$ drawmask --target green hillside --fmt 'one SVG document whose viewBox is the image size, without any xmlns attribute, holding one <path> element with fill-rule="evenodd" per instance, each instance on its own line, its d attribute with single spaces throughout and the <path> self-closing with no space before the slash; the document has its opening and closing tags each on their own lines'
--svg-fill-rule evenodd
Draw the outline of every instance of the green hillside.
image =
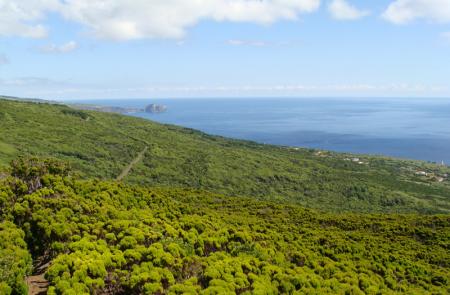
<svg viewBox="0 0 450 295">
<path fill-rule="evenodd" d="M 0 180 L 0 294 L 27 294 L 24 276 L 31 274 L 32 258 L 44 272 L 40 278 L 49 284 L 47 294 L 322 294 L 448 294 L 450 290 L 450 220 L 449 216 L 385 215 L 321 213 L 295 205 L 285 205 L 243 197 L 231 197 L 190 189 L 147 188 L 110 181 L 82 180 L 70 172 L 65 165 L 51 160 L 26 159 L 15 161 L 9 170 L 10 175 Z"/>
<path fill-rule="evenodd" d="M 165 187 L 186 187 L 206 190 L 230 196 L 250 196 L 262 199 L 282 201 L 330 211 L 448 213 L 450 209 L 450 180 L 442 176 L 450 173 L 450 169 L 427 163 L 358 155 L 360 163 L 352 161 L 351 155 L 257 144 L 253 142 L 234 140 L 208 135 L 194 130 L 168 125 L 163 125 L 146 120 L 121 115 L 73 110 L 67 106 L 0 100 L 0 165 L 6 166 L 10 161 L 20 155 L 34 155 L 59 158 L 69 163 L 86 178 L 94 177 L 106 180 L 116 178 L 126 166 L 146 148 L 142 158 L 124 179 L 126 183 Z M 419 171 L 427 172 L 428 176 L 416 175 Z"/>
</svg>

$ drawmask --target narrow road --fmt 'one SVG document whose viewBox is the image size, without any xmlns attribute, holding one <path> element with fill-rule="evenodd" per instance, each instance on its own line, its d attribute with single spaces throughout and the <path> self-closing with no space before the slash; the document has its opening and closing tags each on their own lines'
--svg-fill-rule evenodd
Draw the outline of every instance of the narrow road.
<svg viewBox="0 0 450 295">
<path fill-rule="evenodd" d="M 124 169 L 121 173 L 116 179 L 118 181 L 120 181 L 124 179 L 130 172 L 133 167 L 139 162 L 143 159 L 144 155 L 148 149 L 147 145 L 131 163 L 126 167 Z"/>
</svg>

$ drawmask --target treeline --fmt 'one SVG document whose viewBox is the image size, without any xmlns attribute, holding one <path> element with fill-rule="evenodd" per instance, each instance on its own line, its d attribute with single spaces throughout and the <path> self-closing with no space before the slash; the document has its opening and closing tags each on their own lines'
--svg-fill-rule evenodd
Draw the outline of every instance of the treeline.
<svg viewBox="0 0 450 295">
<path fill-rule="evenodd" d="M 450 220 L 449 216 L 341 214 L 324 213 L 292 205 L 286 205 L 240 197 L 236 198 L 190 189 L 148 188 L 92 179 L 84 180 L 71 173 L 68 167 L 56 160 L 23 159 L 14 161 L 8 175 L 0 181 L 0 294 L 27 294 L 23 276 L 31 272 L 31 257 L 51 262 L 45 276 L 50 283 L 49 294 L 333 294 L 449 294 Z"/>
</svg>

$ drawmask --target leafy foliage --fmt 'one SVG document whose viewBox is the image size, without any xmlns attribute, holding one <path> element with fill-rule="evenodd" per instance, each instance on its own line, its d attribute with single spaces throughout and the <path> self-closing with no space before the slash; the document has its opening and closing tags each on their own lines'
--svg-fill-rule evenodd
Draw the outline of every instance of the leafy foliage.
<svg viewBox="0 0 450 295">
<path fill-rule="evenodd" d="M 449 294 L 450 272 L 450 183 L 443 177 L 450 169 L 426 163 L 365 156 L 356 161 L 349 155 L 265 145 L 210 136 L 200 132 L 119 115 L 73 110 L 65 106 L 27 103 L 0 100 L 0 166 L 11 165 L 0 170 L 0 294 L 27 294 L 24 277 L 31 272 L 31 257 L 51 261 L 45 275 L 50 284 L 48 294 L 398 294 Z M 123 182 L 112 181 L 141 151 L 145 152 L 143 160 Z M 401 212 L 414 214 L 384 214 Z"/>
<path fill-rule="evenodd" d="M 24 240 L 25 233 L 15 226 L 12 222 L 5 221 L 0 223 L 0 294 L 21 294 L 26 295 L 28 292 L 24 279 L 27 274 L 31 271 L 31 256 L 27 250 L 27 246 Z"/>
<path fill-rule="evenodd" d="M 195 189 L 152 188 L 107 181 L 81 179 L 68 173 L 66 169 L 49 169 L 63 166 L 52 162 L 32 160 L 20 160 L 20 171 L 28 171 L 34 167 L 46 167 L 38 177 L 41 186 L 32 192 L 28 190 L 21 173 L 0 181 L 0 190 L 3 202 L 1 206 L 0 249 L 14 249 L 14 265 L 23 266 L 9 269 L 7 285 L 0 286 L 14 292 L 23 292 L 19 283 L 30 263 L 25 241 L 34 257 L 46 255 L 52 262 L 45 275 L 50 283 L 49 294 L 319 294 L 449 294 L 450 256 L 450 219 L 448 215 L 423 216 L 415 215 L 346 214 L 324 213 L 301 207 L 242 197 L 228 197 Z"/>
<path fill-rule="evenodd" d="M 353 156 L 312 150 L 264 145 L 208 135 L 194 130 L 155 123 L 142 119 L 112 114 L 74 110 L 62 105 L 37 104 L 4 100 L 0 100 L 0 164 L 6 165 L 9 161 L 20 155 L 35 155 L 43 157 L 55 157 L 70 163 L 75 170 L 83 172 L 86 178 L 113 179 L 147 146 L 143 160 L 124 181 L 135 184 L 170 187 L 186 187 L 206 190 L 230 196 L 250 196 L 262 199 L 301 204 L 308 207 L 338 212 L 391 212 L 448 213 L 450 209 L 450 182 L 447 178 L 440 183 L 434 177 L 425 178 L 417 175 L 416 171 L 426 171 L 435 176 L 450 174 L 450 169 L 431 164 L 378 157 L 360 156 L 362 163 L 347 160 Z"/>
</svg>

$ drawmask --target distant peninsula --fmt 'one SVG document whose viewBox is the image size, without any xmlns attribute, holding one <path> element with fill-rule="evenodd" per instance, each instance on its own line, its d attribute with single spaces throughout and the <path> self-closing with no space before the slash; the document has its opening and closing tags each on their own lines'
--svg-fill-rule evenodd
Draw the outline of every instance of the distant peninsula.
<svg viewBox="0 0 450 295">
<path fill-rule="evenodd" d="M 158 104 L 150 104 L 143 108 L 130 108 L 126 107 L 108 106 L 103 106 L 87 104 L 70 104 L 69 107 L 80 110 L 87 110 L 104 112 L 111 113 L 127 114 L 132 113 L 138 113 L 143 112 L 155 114 L 160 113 L 167 111 L 167 106 Z"/>
</svg>

